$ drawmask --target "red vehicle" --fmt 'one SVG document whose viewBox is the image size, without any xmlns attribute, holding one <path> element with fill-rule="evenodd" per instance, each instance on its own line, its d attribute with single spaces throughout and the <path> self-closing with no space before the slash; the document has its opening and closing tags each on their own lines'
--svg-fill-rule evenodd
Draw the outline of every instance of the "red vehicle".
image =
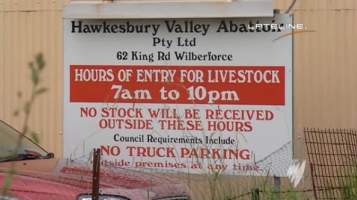
<svg viewBox="0 0 357 200">
<path fill-rule="evenodd" d="M 92 182 L 92 171 L 90 162 L 86 162 L 63 160 L 55 159 L 53 155 L 34 143 L 28 137 L 23 137 L 21 147 L 15 157 L 15 149 L 20 133 L 4 122 L 0 120 L 0 183 L 2 188 L 9 175 L 8 171 L 14 167 L 15 171 L 15 175 L 10 179 L 12 183 L 9 191 L 5 194 L 0 194 L 0 199 L 15 200 L 91 200 Z M 189 199 L 185 186 L 174 179 L 161 175 L 156 175 L 119 168 L 115 168 L 101 167 L 100 176 L 100 200 L 185 200 Z"/>
</svg>

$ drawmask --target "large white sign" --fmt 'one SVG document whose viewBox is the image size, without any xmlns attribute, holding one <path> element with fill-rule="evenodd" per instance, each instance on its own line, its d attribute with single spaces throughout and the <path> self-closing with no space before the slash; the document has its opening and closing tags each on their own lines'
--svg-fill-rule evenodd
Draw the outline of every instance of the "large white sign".
<svg viewBox="0 0 357 200">
<path fill-rule="evenodd" d="M 267 170 L 278 176 L 285 176 L 285 169 L 292 159 L 292 39 L 285 25 L 291 22 L 291 18 L 285 14 L 273 18 L 207 19 L 182 19 L 132 20 L 123 19 L 93 20 L 65 19 L 64 114 L 64 157 L 75 159 L 88 158 L 94 147 L 102 148 L 102 165 L 154 171 L 175 171 L 195 173 L 206 173 L 213 170 L 230 174 L 253 175 L 266 175 Z"/>
</svg>

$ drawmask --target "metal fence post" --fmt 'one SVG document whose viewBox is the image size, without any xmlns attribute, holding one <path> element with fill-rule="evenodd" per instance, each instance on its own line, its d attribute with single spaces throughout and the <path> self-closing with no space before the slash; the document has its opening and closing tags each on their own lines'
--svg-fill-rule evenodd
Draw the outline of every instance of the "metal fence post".
<svg viewBox="0 0 357 200">
<path fill-rule="evenodd" d="M 98 148 L 93 150 L 93 172 L 92 189 L 92 200 L 99 200 L 99 196 L 100 178 L 100 149 Z"/>
</svg>

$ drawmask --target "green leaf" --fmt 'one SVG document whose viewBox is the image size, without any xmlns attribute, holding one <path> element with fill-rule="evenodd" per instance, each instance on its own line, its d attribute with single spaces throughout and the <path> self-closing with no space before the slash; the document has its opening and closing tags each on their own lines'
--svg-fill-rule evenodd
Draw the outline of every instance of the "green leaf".
<svg viewBox="0 0 357 200">
<path fill-rule="evenodd" d="M 48 88 L 42 88 L 38 89 L 35 93 L 37 95 L 39 95 L 46 92 L 47 90 L 48 92 Z"/>
<path fill-rule="evenodd" d="M 39 144 L 40 140 L 39 138 L 39 134 L 33 131 L 31 131 L 31 135 L 30 133 L 32 141 L 37 144 Z"/>
<path fill-rule="evenodd" d="M 42 53 L 39 53 L 36 57 L 36 62 L 39 70 L 40 72 L 43 68 L 44 70 L 45 65 L 45 61 L 44 61 Z"/>
<path fill-rule="evenodd" d="M 31 79 L 33 83 L 35 86 L 38 85 L 39 81 L 39 74 L 37 70 L 33 67 L 29 67 L 31 68 Z"/>
<path fill-rule="evenodd" d="M 5 178 L 5 181 L 3 187 L 3 193 L 7 193 L 11 187 L 13 179 L 12 177 L 8 176 Z"/>
</svg>

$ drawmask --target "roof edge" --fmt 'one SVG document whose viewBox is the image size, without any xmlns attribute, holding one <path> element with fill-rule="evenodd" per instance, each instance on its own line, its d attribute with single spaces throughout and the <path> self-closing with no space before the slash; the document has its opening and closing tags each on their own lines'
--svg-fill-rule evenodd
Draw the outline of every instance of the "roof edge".
<svg viewBox="0 0 357 200">
<path fill-rule="evenodd" d="M 77 2 L 71 3 L 64 8 L 64 18 L 77 19 L 145 19 L 152 18 L 150 19 L 169 18 L 227 18 L 250 17 L 274 17 L 273 4 L 271 0 L 234 0 L 230 2 L 214 2 L 210 1 L 206 2 L 146 2 L 128 2 L 100 3 L 91 3 L 85 2 L 81 3 Z"/>
</svg>

